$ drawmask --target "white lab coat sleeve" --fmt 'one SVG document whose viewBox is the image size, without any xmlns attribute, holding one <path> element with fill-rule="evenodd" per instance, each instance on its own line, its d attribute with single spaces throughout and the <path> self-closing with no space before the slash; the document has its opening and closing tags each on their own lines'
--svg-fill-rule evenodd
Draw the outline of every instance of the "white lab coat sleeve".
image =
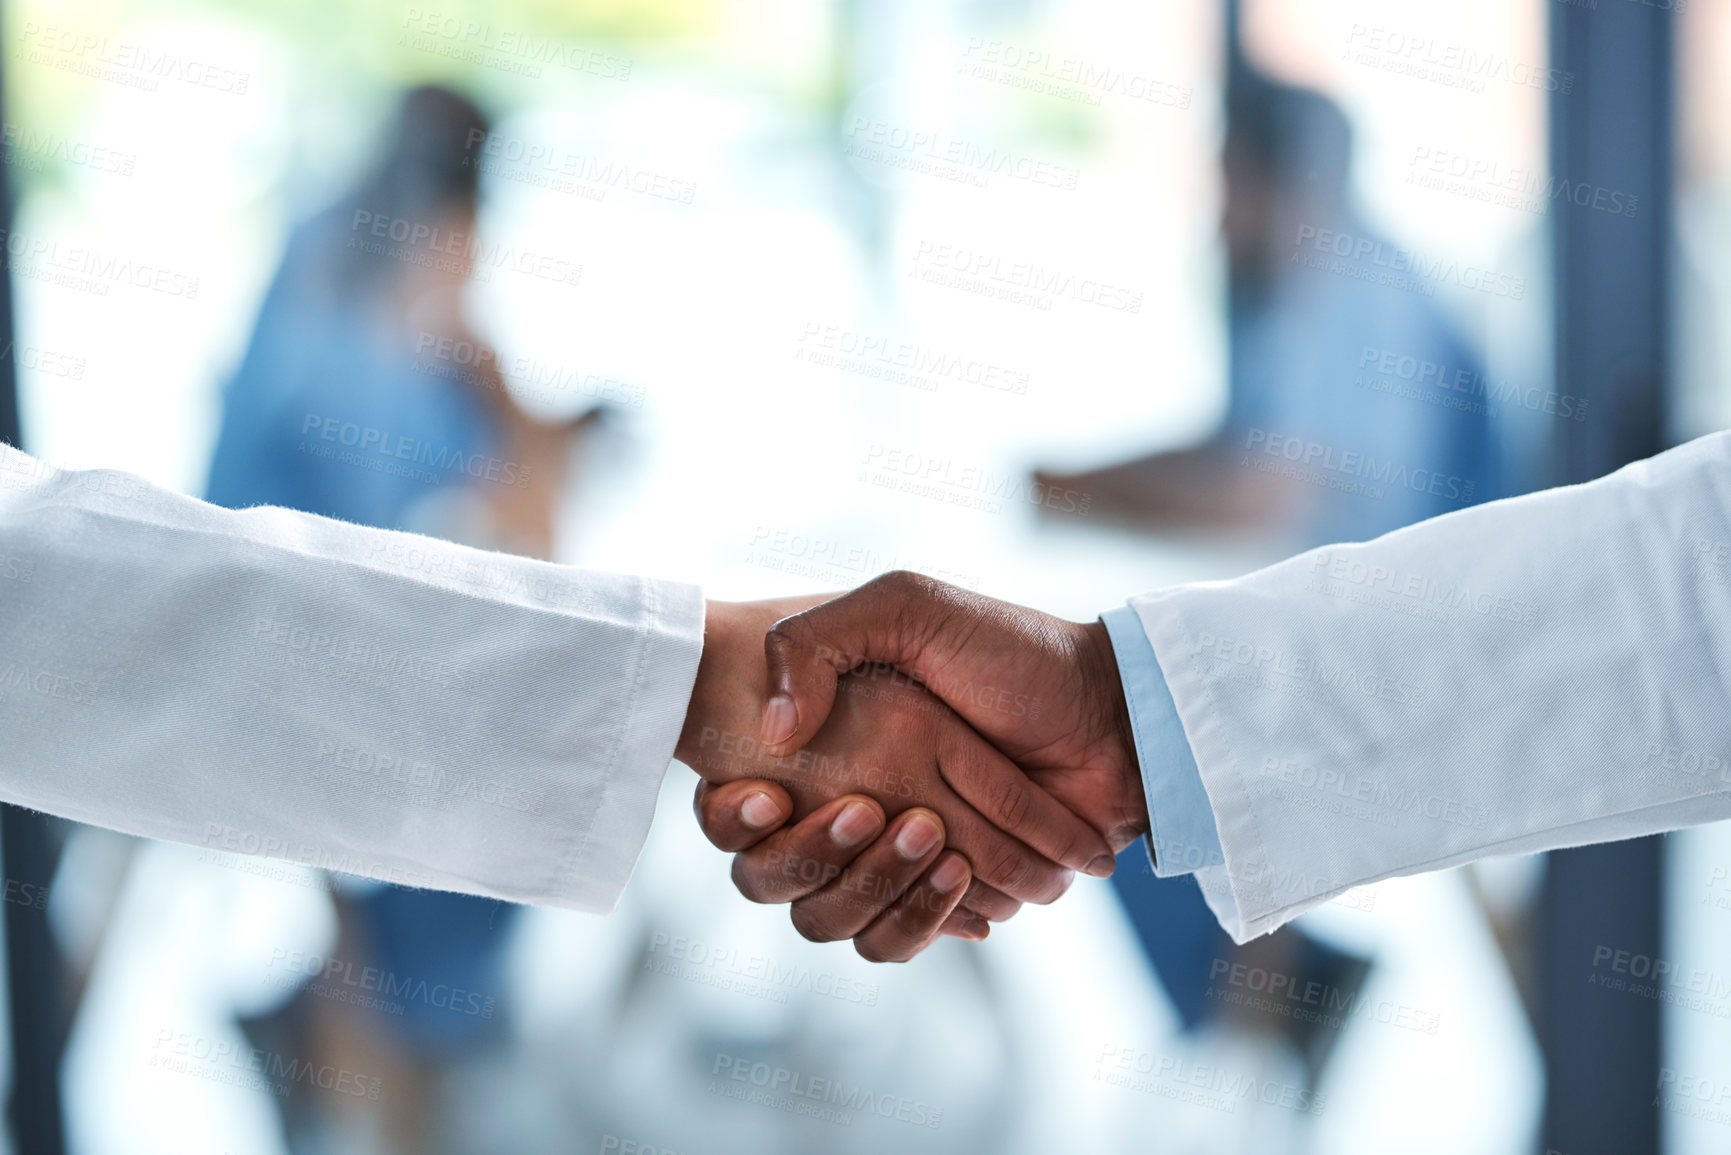
<svg viewBox="0 0 1731 1155">
<path fill-rule="evenodd" d="M 1131 599 L 1164 672 L 1213 810 L 1225 862 L 1196 872 L 1203 891 L 1228 932 L 1243 942 L 1354 886 L 1479 859 L 1632 837 L 1731 817 L 1731 434 L 1715 434 L 1588 483 L 1462 510 L 1363 543 L 1318 549 L 1238 579 L 1171 588 Z M 1417 484 L 1396 474 L 1386 484 Z"/>
<path fill-rule="evenodd" d="M 0 798 L 66 818 L 202 847 L 214 856 L 259 855 L 411 885 L 591 911 L 612 909 L 638 856 L 687 709 L 703 638 L 703 600 L 695 587 L 584 571 L 278 509 L 223 510 L 113 471 L 56 471 L 15 450 L 0 449 Z"/>
</svg>

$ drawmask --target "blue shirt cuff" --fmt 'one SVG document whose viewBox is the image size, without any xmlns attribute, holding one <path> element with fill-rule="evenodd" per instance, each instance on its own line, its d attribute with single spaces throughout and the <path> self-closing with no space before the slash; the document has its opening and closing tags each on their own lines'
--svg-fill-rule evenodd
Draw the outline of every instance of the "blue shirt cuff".
<svg viewBox="0 0 1731 1155">
<path fill-rule="evenodd" d="M 1111 640 L 1130 715 L 1150 819 L 1149 844 L 1155 872 L 1160 878 L 1189 873 L 1225 862 L 1211 806 L 1169 687 L 1138 615 L 1127 605 L 1099 615 Z"/>
</svg>

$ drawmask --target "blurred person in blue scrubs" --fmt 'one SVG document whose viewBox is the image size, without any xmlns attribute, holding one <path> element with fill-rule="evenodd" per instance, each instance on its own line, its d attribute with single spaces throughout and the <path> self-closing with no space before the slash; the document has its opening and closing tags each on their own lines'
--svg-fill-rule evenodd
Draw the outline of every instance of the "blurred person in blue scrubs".
<svg viewBox="0 0 1731 1155">
<path fill-rule="evenodd" d="M 1352 129 L 1341 108 L 1326 97 L 1246 71 L 1228 84 L 1222 228 L 1228 259 L 1228 404 L 1224 422 L 1205 443 L 1078 474 L 1038 473 L 1040 481 L 1093 494 L 1094 509 L 1147 528 L 1229 527 L 1275 533 L 1297 548 L 1368 539 L 1423 519 L 1504 495 L 1485 365 L 1410 268 L 1411 257 L 1366 224 L 1351 202 Z M 1156 878 L 1139 844 L 1124 852 L 1112 881 L 1186 1029 L 1234 1018 L 1240 1028 L 1283 1036 L 1300 1055 L 1315 1086 L 1339 1029 L 1227 1007 L 1219 975 L 1242 963 L 1293 976 L 1344 1001 L 1354 1000 L 1370 969 L 1370 961 L 1338 950 L 1292 927 L 1240 948 L 1223 932 L 1191 880 Z M 1363 256 L 1337 257 L 1337 247 Z"/>
<path fill-rule="evenodd" d="M 1413 254 L 1379 235 L 1354 208 L 1351 197 L 1352 129 L 1340 107 L 1322 95 L 1246 72 L 1228 86 L 1222 229 L 1228 257 L 1228 407 L 1219 431 L 1202 444 L 1076 474 L 1041 472 L 1041 479 L 1090 492 L 1096 508 L 1151 528 L 1239 526 L 1280 532 L 1308 545 L 1363 540 L 1420 520 L 1504 495 L 1497 440 L 1490 419 L 1497 393 L 1480 357 L 1433 297 L 1436 286 L 1412 269 Z M 1492 297 L 1524 290 L 1510 279 L 1486 276 L 1479 287 Z"/>
<path fill-rule="evenodd" d="M 455 92 L 426 86 L 405 95 L 373 171 L 347 196 L 293 230 L 240 367 L 226 390 L 221 427 L 208 484 L 208 500 L 232 508 L 278 505 L 380 528 L 409 530 L 541 558 L 550 554 L 554 508 L 574 427 L 545 426 L 520 412 L 462 312 L 478 209 L 477 146 L 489 127 L 481 111 Z M 305 1054 L 346 1056 L 350 1068 L 389 1070 L 393 1095 L 383 1108 L 390 1136 L 371 1136 L 373 1149 L 426 1151 L 440 1073 L 503 1035 L 502 950 L 517 907 L 468 896 L 344 881 L 337 891 L 339 937 L 324 985 L 400 1008 L 377 1010 L 345 1000 L 301 996 L 252 1031 L 292 1031 Z M 356 1124 L 294 1116 L 309 1105 L 284 1101 L 290 1141 L 298 1151 L 320 1145 L 319 1134 Z M 369 966 L 378 985 L 369 987 L 359 978 Z"/>
</svg>

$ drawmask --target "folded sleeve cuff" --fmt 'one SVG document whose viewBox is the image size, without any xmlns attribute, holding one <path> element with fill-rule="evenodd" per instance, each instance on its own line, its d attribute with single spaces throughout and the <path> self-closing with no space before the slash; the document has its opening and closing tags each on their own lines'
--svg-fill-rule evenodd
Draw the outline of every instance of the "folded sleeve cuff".
<svg viewBox="0 0 1731 1155">
<path fill-rule="evenodd" d="M 1138 614 L 1127 605 L 1104 612 L 1100 617 L 1111 639 L 1131 719 L 1150 822 L 1148 839 L 1154 871 L 1160 878 L 1192 873 L 1224 864 L 1224 857 L 1207 792 L 1162 670 Z"/>
<path fill-rule="evenodd" d="M 606 776 L 598 805 L 563 870 L 564 892 L 554 902 L 581 911 L 610 912 L 616 907 L 646 840 L 662 784 L 686 716 L 701 654 L 706 606 L 699 587 L 677 583 L 645 581 L 641 642 L 632 679 L 627 718 L 615 763 Z"/>
</svg>

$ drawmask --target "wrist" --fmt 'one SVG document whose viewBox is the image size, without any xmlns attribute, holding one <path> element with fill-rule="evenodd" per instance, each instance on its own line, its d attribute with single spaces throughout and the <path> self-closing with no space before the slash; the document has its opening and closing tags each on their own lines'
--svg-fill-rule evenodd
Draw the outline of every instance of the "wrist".
<svg viewBox="0 0 1731 1155">
<path fill-rule="evenodd" d="M 714 764 L 724 745 L 735 745 L 721 723 L 720 703 L 730 683 L 739 681 L 734 670 L 738 648 L 738 604 L 706 599 L 703 646 L 684 723 L 673 756 L 707 779 L 720 782 L 721 777 L 714 774 Z"/>
<path fill-rule="evenodd" d="M 675 748 L 675 757 L 713 783 L 756 775 L 776 762 L 760 744 L 761 722 L 768 695 L 768 673 L 764 637 L 776 622 L 823 599 L 810 596 L 751 602 L 706 601 L 703 646 L 684 725 Z"/>
<path fill-rule="evenodd" d="M 1081 684 L 1094 710 L 1096 741 L 1102 752 L 1102 760 L 1118 774 L 1118 796 L 1122 801 L 1119 833 L 1125 844 L 1148 829 L 1149 821 L 1139 756 L 1129 706 L 1110 633 L 1102 620 L 1080 625 L 1082 642 L 1080 649 Z M 1120 849 L 1114 837 L 1114 849 Z"/>
</svg>

